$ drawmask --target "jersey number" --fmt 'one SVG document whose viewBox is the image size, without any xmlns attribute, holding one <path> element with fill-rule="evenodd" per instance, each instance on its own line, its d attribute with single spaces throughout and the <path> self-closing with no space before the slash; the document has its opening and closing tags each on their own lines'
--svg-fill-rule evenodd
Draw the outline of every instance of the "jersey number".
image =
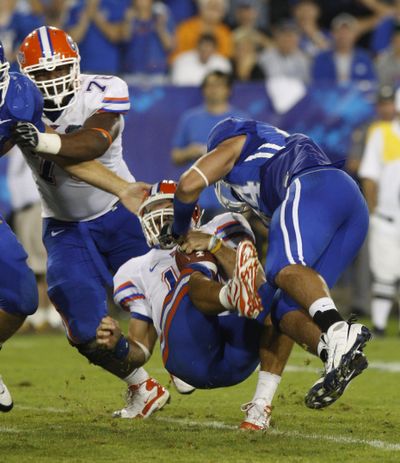
<svg viewBox="0 0 400 463">
<path fill-rule="evenodd" d="M 106 90 L 106 86 L 100 85 L 98 82 L 94 81 L 90 81 L 89 83 L 86 91 L 89 92 L 91 92 L 93 88 L 93 86 L 98 88 L 101 92 L 104 92 Z"/>
<path fill-rule="evenodd" d="M 54 172 L 54 169 L 55 165 L 52 161 L 41 159 L 39 173 L 40 177 L 48 183 L 55 185 L 56 183 Z"/>
<path fill-rule="evenodd" d="M 254 208 L 259 208 L 260 192 L 260 184 L 257 182 L 248 181 L 245 185 L 231 185 L 240 198 Z"/>
<path fill-rule="evenodd" d="M 167 286 L 169 291 L 171 291 L 174 287 L 176 283 L 178 278 L 175 273 L 172 267 L 171 267 L 164 271 L 162 275 L 162 280 Z"/>
</svg>

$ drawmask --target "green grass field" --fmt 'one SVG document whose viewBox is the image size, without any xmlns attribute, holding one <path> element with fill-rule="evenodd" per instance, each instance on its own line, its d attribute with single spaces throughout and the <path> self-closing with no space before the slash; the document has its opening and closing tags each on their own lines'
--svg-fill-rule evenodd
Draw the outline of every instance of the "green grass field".
<svg viewBox="0 0 400 463">
<path fill-rule="evenodd" d="M 256 462 L 400 462 L 400 338 L 396 336 L 394 323 L 389 338 L 371 341 L 366 351 L 370 361 L 370 368 L 354 382 L 338 402 L 325 410 L 316 411 L 307 409 L 303 404 L 303 396 L 317 377 L 320 362 L 298 348 L 294 351 L 274 403 L 273 428 L 267 433 L 245 433 L 236 429 L 242 418 L 239 405 L 251 399 L 256 381 L 256 374 L 239 386 L 213 391 L 197 391 L 190 396 L 181 396 L 171 389 L 172 401 L 164 410 L 148 420 L 120 420 L 111 418 L 112 411 L 122 406 L 124 389 L 122 383 L 87 363 L 66 341 L 62 335 L 17 335 L 6 344 L 0 354 L 0 371 L 14 397 L 15 407 L 9 414 L 0 414 L 0 462 L 158 462 L 219 462 L 251 463 Z M 147 367 L 148 371 L 161 382 L 168 385 L 168 378 L 157 352 Z"/>
</svg>

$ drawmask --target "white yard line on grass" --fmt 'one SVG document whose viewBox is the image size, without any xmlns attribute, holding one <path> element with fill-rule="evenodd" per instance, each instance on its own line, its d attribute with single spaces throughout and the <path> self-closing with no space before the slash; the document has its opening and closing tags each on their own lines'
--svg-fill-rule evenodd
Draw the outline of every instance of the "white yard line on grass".
<svg viewBox="0 0 400 463">
<path fill-rule="evenodd" d="M 6 427 L 0 426 L 0 434 L 3 433 L 18 433 L 25 432 L 17 428 Z"/>
<path fill-rule="evenodd" d="M 335 436 L 316 434 L 307 434 L 295 431 L 283 431 L 271 428 L 266 432 L 269 434 L 286 437 L 293 437 L 310 440 L 318 440 L 334 442 L 335 443 L 356 445 L 367 445 L 374 448 L 392 451 L 400 451 L 400 443 L 392 443 L 376 440 L 358 439 L 345 436 Z M 156 416 L 154 419 L 158 421 L 185 426 L 189 426 L 213 429 L 238 430 L 238 426 L 229 425 L 222 422 L 214 421 L 199 421 L 183 419 Z"/>
<path fill-rule="evenodd" d="M 336 443 L 354 445 L 366 445 L 374 448 L 391 451 L 400 451 L 400 443 L 390 443 L 378 440 L 373 440 L 361 439 L 344 436 L 336 436 L 316 434 L 308 434 L 295 431 L 283 431 L 272 428 L 266 433 L 269 434 L 286 437 L 293 437 L 302 439 L 327 441 Z M 155 416 L 153 419 L 157 421 L 184 426 L 188 426 L 212 429 L 238 430 L 237 426 L 217 421 L 200 421 L 168 417 Z M 41 412 L 56 413 L 64 413 L 69 412 L 65 409 L 61 409 L 52 407 L 39 407 L 16 405 L 15 408 L 22 410 L 29 410 Z M 27 432 L 16 428 L 0 427 L 0 432 L 7 432 L 12 433 Z"/>
<path fill-rule="evenodd" d="M 65 409 L 58 408 L 52 407 L 39 407 L 29 406 L 19 405 L 15 405 L 15 408 L 22 410 L 31 411 L 39 411 L 51 413 L 65 413 L 68 411 Z"/>
<path fill-rule="evenodd" d="M 385 372 L 394 373 L 400 373 L 400 362 L 371 361 L 369 363 L 368 370 L 377 370 Z M 322 368 L 322 363 L 320 368 L 315 368 L 310 366 L 292 365 L 287 365 L 285 368 L 285 372 L 305 372 L 314 373 L 319 372 Z"/>
</svg>

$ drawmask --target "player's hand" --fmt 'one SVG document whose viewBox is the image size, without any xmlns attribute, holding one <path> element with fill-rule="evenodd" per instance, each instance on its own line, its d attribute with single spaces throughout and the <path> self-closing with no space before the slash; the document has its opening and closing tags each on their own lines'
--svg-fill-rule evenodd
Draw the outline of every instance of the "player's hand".
<svg viewBox="0 0 400 463">
<path fill-rule="evenodd" d="M 180 241 L 180 237 L 173 234 L 172 229 L 172 222 L 171 222 L 164 224 L 160 231 L 160 235 L 159 235 L 158 239 L 160 246 L 161 249 L 171 249 L 175 247 L 178 243 Z"/>
<path fill-rule="evenodd" d="M 12 139 L 16 144 L 22 148 L 31 150 L 35 151 L 36 147 L 38 146 L 39 140 L 39 132 L 37 128 L 31 123 L 27 122 L 18 122 L 14 127 L 12 131 Z"/>
<path fill-rule="evenodd" d="M 151 186 L 152 185 L 142 182 L 134 182 L 136 183 L 131 183 L 126 187 L 118 194 L 119 198 L 122 203 L 128 210 L 137 215 L 139 210 L 140 206 L 146 197 Z"/>
<path fill-rule="evenodd" d="M 101 321 L 96 331 L 96 340 L 99 345 L 111 350 L 115 348 L 116 345 L 122 334 L 121 330 L 117 321 L 110 317 L 106 315 Z"/>
<path fill-rule="evenodd" d="M 183 242 L 180 246 L 180 250 L 185 253 L 189 254 L 195 251 L 205 251 L 209 249 L 209 245 L 210 241 L 212 235 L 198 231 L 190 230 L 185 237 Z"/>
</svg>

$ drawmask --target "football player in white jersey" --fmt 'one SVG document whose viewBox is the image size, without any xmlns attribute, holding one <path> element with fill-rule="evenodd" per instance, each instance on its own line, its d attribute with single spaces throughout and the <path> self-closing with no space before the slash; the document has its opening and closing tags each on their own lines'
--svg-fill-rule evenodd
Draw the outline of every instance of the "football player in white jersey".
<svg viewBox="0 0 400 463">
<path fill-rule="evenodd" d="M 63 318 L 69 342 L 90 361 L 126 381 L 128 385 L 136 384 L 137 370 L 127 361 L 115 358 L 96 344 L 96 329 L 101 319 L 107 314 L 106 287 L 112 285 L 112 276 L 122 264 L 131 258 L 146 253 L 148 248 L 138 219 L 119 202 L 125 195 L 118 190 L 135 181 L 122 158 L 121 134 L 124 126 L 123 115 L 131 108 L 127 85 L 119 77 L 84 75 L 80 73 L 78 47 L 63 30 L 51 27 L 40 27 L 27 36 L 21 45 L 18 55 L 21 71 L 33 81 L 42 93 L 44 100 L 43 120 L 48 128 L 48 133 L 39 133 L 33 125 L 23 123 L 17 126 L 14 135 L 32 170 L 42 198 L 44 222 L 43 239 L 48 255 L 47 279 L 49 296 Z M 83 179 L 114 194 L 108 193 L 72 177 L 63 168 L 72 166 L 78 177 L 86 169 Z M 146 185 L 138 183 L 138 205 L 141 199 L 140 194 Z M 98 167 L 103 174 L 98 177 Z"/>
<path fill-rule="evenodd" d="M 129 327 L 129 341 L 123 337 L 116 321 L 106 316 L 97 330 L 98 341 L 118 355 L 126 355 L 138 366 L 143 365 L 151 355 L 156 339 L 160 338 L 164 364 L 169 372 L 195 387 L 204 388 L 223 387 L 241 382 L 251 374 L 261 360 L 261 368 L 256 392 L 252 400 L 242 408 L 247 415 L 241 425 L 242 429 L 260 430 L 269 428 L 272 401 L 293 343 L 286 336 L 278 334 L 271 325 L 264 327 L 257 322 L 227 311 L 220 301 L 221 284 L 215 276 L 220 274 L 215 263 L 205 260 L 190 264 L 180 272 L 176 262 L 177 249 L 165 250 L 154 247 L 146 255 L 131 259 L 122 266 L 114 277 L 114 300 L 124 309 L 130 312 L 132 317 Z M 254 240 L 254 236 L 248 223 L 241 214 L 227 213 L 216 217 L 197 231 L 190 232 L 185 248 L 190 251 L 191 247 L 211 250 L 227 275 L 231 275 L 235 265 L 236 253 L 233 249 L 241 240 L 246 239 L 239 246 L 237 254 L 242 257 L 246 255 L 249 262 L 257 260 L 255 250 L 248 240 Z M 139 214 L 149 245 L 157 247 L 159 234 L 163 225 L 172 219 L 173 210 L 172 201 L 176 187 L 174 182 L 163 181 L 154 185 L 149 196 L 142 205 Z M 116 414 L 125 417 L 136 416 L 140 407 L 142 390 L 131 388 L 130 404 Z M 264 274 L 259 267 L 258 286 L 264 281 Z M 196 209 L 191 224 L 197 225 L 199 213 Z M 316 326 L 314 332 L 317 340 L 320 333 Z M 263 335 L 263 346 L 260 350 L 260 340 Z"/>
</svg>

